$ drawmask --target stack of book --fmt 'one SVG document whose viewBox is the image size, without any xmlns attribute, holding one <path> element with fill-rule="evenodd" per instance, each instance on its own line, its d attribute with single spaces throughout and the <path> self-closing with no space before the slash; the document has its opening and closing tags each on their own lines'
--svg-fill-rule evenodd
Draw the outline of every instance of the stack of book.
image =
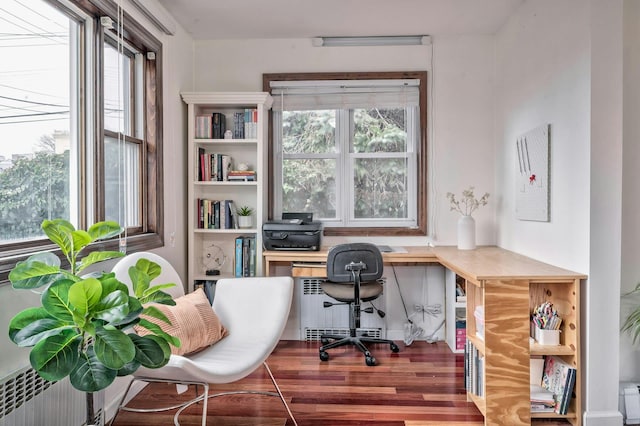
<svg viewBox="0 0 640 426">
<path fill-rule="evenodd" d="M 464 360 L 465 378 L 465 389 L 470 393 L 479 396 L 484 396 L 484 369 L 485 357 L 468 338 L 465 345 L 465 356 Z"/>
<path fill-rule="evenodd" d="M 197 224 L 198 229 L 236 229 L 238 228 L 236 208 L 232 200 L 219 200 L 201 199 L 199 198 L 196 200 Z"/>
<path fill-rule="evenodd" d="M 576 375 L 576 369 L 560 357 L 552 355 L 545 356 L 542 380 L 541 384 L 543 388 L 553 393 L 555 402 L 553 410 L 556 414 L 566 415 L 571 400 L 574 394 L 574 390 Z"/>
<path fill-rule="evenodd" d="M 197 177 L 197 181 L 228 181 L 228 174 L 231 170 L 232 166 L 232 157 L 226 154 L 210 153 L 205 152 L 204 148 L 198 148 Z"/>
<path fill-rule="evenodd" d="M 196 116 L 195 139 L 223 139 L 226 128 L 226 118 L 224 114 L 216 112 L 209 115 L 200 115 Z"/>
<path fill-rule="evenodd" d="M 530 392 L 531 412 L 554 412 L 555 407 L 556 403 L 554 393 L 540 385 L 530 384 Z"/>
<path fill-rule="evenodd" d="M 235 240 L 235 256 L 234 269 L 235 277 L 252 277 L 256 276 L 256 240 L 255 235 L 250 235 L 246 236 L 238 236 Z"/>
<path fill-rule="evenodd" d="M 236 170 L 230 170 L 227 175 L 227 181 L 256 181 L 256 172 L 249 170 L 244 171 Z"/>
</svg>

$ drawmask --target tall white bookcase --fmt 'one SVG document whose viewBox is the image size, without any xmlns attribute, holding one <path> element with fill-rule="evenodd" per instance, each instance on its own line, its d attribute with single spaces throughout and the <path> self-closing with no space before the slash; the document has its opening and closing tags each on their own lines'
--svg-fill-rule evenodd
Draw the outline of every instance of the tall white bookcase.
<svg viewBox="0 0 640 426">
<path fill-rule="evenodd" d="M 183 101 L 188 105 L 188 177 L 187 181 L 188 201 L 188 280 L 189 290 L 193 290 L 195 282 L 209 281 L 235 276 L 235 241 L 237 236 L 255 236 L 255 276 L 262 276 L 262 251 L 263 247 L 261 228 L 267 216 L 267 192 L 268 188 L 267 153 L 268 112 L 272 103 L 272 97 L 266 92 L 186 92 L 181 94 Z M 198 203 L 199 199 L 218 200 L 232 200 L 235 207 L 248 206 L 254 210 L 252 227 L 244 229 L 208 229 L 199 224 L 199 212 Z M 196 133 L 196 121 L 198 116 L 210 116 L 214 113 L 223 113 L 226 119 L 226 129 L 234 132 L 234 114 L 253 110 L 253 116 L 256 121 L 256 132 L 245 133 L 246 137 L 229 139 L 219 138 L 201 138 Z M 207 154 L 224 154 L 230 157 L 234 170 L 243 162 L 256 172 L 256 181 L 220 181 L 199 179 L 200 155 L 201 151 Z M 214 268 L 220 270 L 220 275 L 207 275 L 205 270 Z"/>
</svg>

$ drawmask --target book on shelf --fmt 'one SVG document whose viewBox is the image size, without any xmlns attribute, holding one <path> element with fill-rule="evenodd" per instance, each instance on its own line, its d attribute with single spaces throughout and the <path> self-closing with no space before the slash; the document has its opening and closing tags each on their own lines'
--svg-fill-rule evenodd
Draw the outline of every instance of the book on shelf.
<svg viewBox="0 0 640 426">
<path fill-rule="evenodd" d="M 212 113 L 212 139 L 224 139 L 224 134 L 226 130 L 226 117 L 223 113 L 216 112 Z"/>
<path fill-rule="evenodd" d="M 234 273 L 236 277 L 251 277 L 256 276 L 256 239 L 254 235 L 236 236 L 235 243 Z"/>
<path fill-rule="evenodd" d="M 573 396 L 573 390 L 575 383 L 576 369 L 561 358 L 554 355 L 545 356 L 542 380 L 542 387 L 553 393 L 555 402 L 554 408 L 554 412 L 562 415 L 567 414 L 569 403 Z"/>
<path fill-rule="evenodd" d="M 245 112 L 234 112 L 234 120 L 233 139 L 244 139 L 245 135 L 244 123 L 245 119 Z"/>
<path fill-rule="evenodd" d="M 226 178 L 230 181 L 256 181 L 256 171 L 247 171 L 229 170 Z"/>
<path fill-rule="evenodd" d="M 235 207 L 232 200 L 220 200 L 202 199 L 198 198 L 196 201 L 196 215 L 197 227 L 200 229 L 237 229 L 238 225 L 235 219 Z"/>
<path fill-rule="evenodd" d="M 195 132 L 195 139 L 210 139 L 212 136 L 212 117 L 209 115 L 196 115 Z"/>
</svg>

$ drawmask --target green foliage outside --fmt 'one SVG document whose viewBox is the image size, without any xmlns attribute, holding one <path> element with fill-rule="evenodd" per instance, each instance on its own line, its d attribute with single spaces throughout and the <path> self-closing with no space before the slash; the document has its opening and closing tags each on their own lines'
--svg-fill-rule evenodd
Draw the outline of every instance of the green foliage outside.
<svg viewBox="0 0 640 426">
<path fill-rule="evenodd" d="M 352 142 L 351 151 L 356 154 L 371 153 L 390 153 L 385 157 L 356 159 L 354 166 L 355 218 L 408 218 L 407 179 L 408 164 L 404 154 L 407 149 L 407 134 L 404 108 L 392 109 L 356 109 L 353 113 L 353 127 L 350 138 Z M 321 158 L 291 158 L 283 160 L 283 211 L 310 211 L 320 218 L 336 218 L 336 178 L 339 165 L 331 156 L 337 152 L 336 141 L 336 115 L 334 110 L 283 112 L 283 151 L 287 154 L 300 154 L 312 157 L 316 154 Z"/>
<path fill-rule="evenodd" d="M 35 153 L 33 158 L 20 158 L 9 168 L 0 173 L 0 240 L 4 241 L 21 240 L 42 237 L 43 233 L 39 226 L 44 219 L 59 218 L 69 218 L 69 151 L 62 154 L 56 154 L 51 151 L 44 151 Z"/>
</svg>

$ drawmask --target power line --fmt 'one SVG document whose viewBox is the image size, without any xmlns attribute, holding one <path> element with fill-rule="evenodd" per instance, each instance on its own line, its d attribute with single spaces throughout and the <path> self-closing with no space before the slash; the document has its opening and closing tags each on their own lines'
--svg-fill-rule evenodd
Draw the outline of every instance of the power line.
<svg viewBox="0 0 640 426">
<path fill-rule="evenodd" d="M 0 125 L 7 124 L 17 124 L 26 123 L 39 122 L 52 121 L 56 121 L 67 120 L 64 118 L 52 118 L 46 119 L 42 118 L 44 119 L 25 120 L 19 121 L 14 121 L 4 122 L 0 123 Z"/>
<path fill-rule="evenodd" d="M 37 113 L 31 114 L 14 115 L 10 116 L 0 116 L 0 120 L 11 118 L 19 118 L 23 117 L 40 116 L 51 115 L 68 114 L 70 110 L 65 110 L 67 111 L 44 112 Z"/>
<path fill-rule="evenodd" d="M 19 16 L 18 16 L 3 8 L 0 8 L 0 10 L 8 14 L 22 22 L 31 26 L 45 33 L 49 33 L 45 29 L 27 21 Z M 5 18 L 0 17 L 2 19 L 11 24 L 30 32 L 31 33 L 35 34 L 35 32 L 29 28 L 27 28 L 14 22 L 11 22 Z M 44 38 L 48 38 L 56 44 L 61 44 L 47 36 L 43 36 Z"/>
<path fill-rule="evenodd" d="M 42 17 L 53 23 L 53 24 L 58 26 L 64 29 L 66 29 L 66 27 L 58 22 L 57 22 L 53 20 L 48 16 L 46 16 L 39 12 L 27 6 L 20 1 L 18 0 L 14 0 L 15 2 L 33 13 Z"/>
<path fill-rule="evenodd" d="M 0 98 L 16 101 L 20 102 L 33 104 L 38 105 L 49 106 L 67 108 L 70 106 L 68 105 L 64 105 L 48 103 L 43 103 L 34 101 L 30 101 L 9 97 L 0 95 Z"/>
<path fill-rule="evenodd" d="M 0 87 L 5 87 L 7 88 L 35 94 L 49 97 L 60 98 L 60 96 L 53 95 L 45 93 L 33 91 L 30 90 L 17 87 L 4 84 L 0 84 Z"/>
</svg>

